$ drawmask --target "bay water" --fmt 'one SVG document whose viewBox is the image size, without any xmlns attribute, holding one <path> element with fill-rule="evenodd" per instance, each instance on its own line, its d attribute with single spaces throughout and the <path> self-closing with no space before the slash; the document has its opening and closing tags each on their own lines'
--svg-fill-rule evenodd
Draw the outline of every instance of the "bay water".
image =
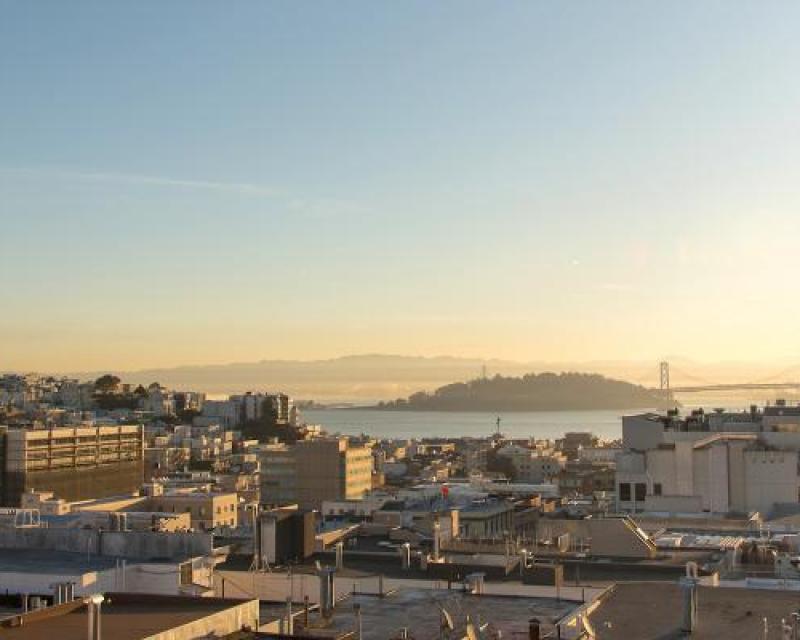
<svg viewBox="0 0 800 640">
<path fill-rule="evenodd" d="M 579 431 L 590 431 L 600 438 L 608 440 L 622 438 L 621 415 L 644 413 L 642 409 L 618 410 L 513 412 L 501 413 L 418 411 L 395 411 L 356 409 L 310 409 L 301 411 L 303 420 L 309 424 L 318 424 L 330 433 L 340 433 L 346 435 L 368 434 L 379 439 L 403 439 L 433 437 L 483 437 L 495 433 L 497 417 L 501 418 L 500 429 L 507 437 L 520 438 L 555 439 L 563 436 L 564 432 Z"/>
</svg>

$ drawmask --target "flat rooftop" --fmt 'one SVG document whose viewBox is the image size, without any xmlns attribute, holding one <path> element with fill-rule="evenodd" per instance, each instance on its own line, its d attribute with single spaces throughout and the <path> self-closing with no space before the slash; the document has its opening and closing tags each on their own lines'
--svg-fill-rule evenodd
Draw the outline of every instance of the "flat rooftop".
<svg viewBox="0 0 800 640">
<path fill-rule="evenodd" d="M 101 556 L 94 554 L 36 549 L 17 549 L 1 548 L 0 553 L 0 573 L 15 572 L 37 574 L 73 575 L 78 576 L 89 572 L 113 568 L 116 564 L 116 558 Z"/>
<path fill-rule="evenodd" d="M 108 570 L 114 568 L 117 562 L 116 557 L 74 552 L 43 549 L 22 549 L 0 548 L 0 573 L 19 572 L 34 574 L 50 574 L 62 576 L 79 576 L 88 572 Z M 179 553 L 172 557 L 156 557 L 147 559 L 137 558 L 119 558 L 125 559 L 128 567 L 140 564 L 160 564 L 173 565 L 193 559 L 195 556 Z"/>
<path fill-rule="evenodd" d="M 580 603 L 563 600 L 522 596 L 474 595 L 455 591 L 433 592 L 428 589 L 403 588 L 384 598 L 365 595 L 357 595 L 337 604 L 332 626 L 319 631 L 329 636 L 331 632 L 346 633 L 355 629 L 354 605 L 360 605 L 363 633 L 362 640 L 385 640 L 392 637 L 397 637 L 402 629 L 407 628 L 411 638 L 432 638 L 439 637 L 442 618 L 441 608 L 445 609 L 452 618 L 456 632 L 465 631 L 467 615 L 476 625 L 489 623 L 490 629 L 501 632 L 503 638 L 510 638 L 522 634 L 527 638 L 529 620 L 535 617 L 546 623 L 554 622 L 576 608 Z M 314 635 L 313 618 L 311 628 L 303 631 L 302 635 Z"/>
<path fill-rule="evenodd" d="M 798 610 L 800 603 L 797 592 L 727 587 L 698 587 L 698 624 L 691 640 L 748 640 L 764 637 L 764 620 L 767 620 L 768 637 L 781 638 L 781 619 L 791 620 L 791 613 Z M 598 640 L 665 640 L 685 637 L 680 631 L 682 612 L 682 594 L 678 583 L 619 583 L 589 617 Z"/>
<path fill-rule="evenodd" d="M 101 608 L 103 637 L 118 640 L 141 640 L 243 604 L 245 600 L 224 600 L 216 598 L 171 597 L 146 596 L 137 594 L 109 594 Z M 87 636 L 87 607 L 82 604 L 77 606 L 69 604 L 42 610 L 25 616 L 25 624 L 18 626 L 8 626 L 9 620 L 0 621 L 0 635 L 4 638 L 23 638 L 27 640 L 85 640 Z"/>
</svg>

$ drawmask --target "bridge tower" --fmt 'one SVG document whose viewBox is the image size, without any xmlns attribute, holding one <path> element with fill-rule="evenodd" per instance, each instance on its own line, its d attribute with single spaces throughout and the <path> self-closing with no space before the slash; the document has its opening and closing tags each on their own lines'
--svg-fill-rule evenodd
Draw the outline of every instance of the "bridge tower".
<svg viewBox="0 0 800 640">
<path fill-rule="evenodd" d="M 672 408 L 674 400 L 672 391 L 670 388 L 670 369 L 669 362 L 665 361 L 661 361 L 659 365 L 660 375 L 660 393 L 664 406 L 659 408 Z"/>
</svg>

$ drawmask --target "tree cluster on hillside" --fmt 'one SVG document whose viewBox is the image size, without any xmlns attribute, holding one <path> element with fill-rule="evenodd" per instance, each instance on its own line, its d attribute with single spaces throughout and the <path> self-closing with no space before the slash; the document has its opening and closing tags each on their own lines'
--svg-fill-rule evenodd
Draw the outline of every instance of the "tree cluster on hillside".
<svg viewBox="0 0 800 640">
<path fill-rule="evenodd" d="M 440 387 L 432 393 L 418 392 L 404 399 L 379 404 L 377 408 L 395 410 L 486 411 L 580 410 L 657 408 L 664 402 L 658 394 L 642 386 L 608 378 L 598 374 L 572 373 L 541 373 L 515 377 L 505 377 L 498 375 L 492 378 L 479 379 L 464 383 L 454 383 Z"/>
<path fill-rule="evenodd" d="M 138 408 L 142 398 L 146 397 L 148 392 L 142 385 L 137 386 L 132 392 L 123 392 L 120 387 L 121 383 L 121 379 L 114 375 L 110 374 L 106 374 L 95 379 L 93 398 L 97 407 L 104 410 L 125 409 L 129 409 L 133 410 Z M 158 383 L 153 383 L 149 387 L 158 386 Z"/>
</svg>

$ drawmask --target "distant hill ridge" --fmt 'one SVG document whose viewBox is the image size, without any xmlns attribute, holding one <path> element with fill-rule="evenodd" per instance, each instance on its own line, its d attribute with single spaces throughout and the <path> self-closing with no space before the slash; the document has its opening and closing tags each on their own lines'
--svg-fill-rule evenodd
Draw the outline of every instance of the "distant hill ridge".
<svg viewBox="0 0 800 640">
<path fill-rule="evenodd" d="M 637 383 L 649 382 L 650 386 L 658 385 L 658 360 L 517 361 L 449 356 L 417 356 L 382 354 L 364 354 L 317 360 L 263 360 L 255 362 L 234 362 L 226 364 L 203 364 L 136 370 L 112 370 L 127 382 L 146 385 L 155 381 L 174 389 L 203 391 L 213 395 L 222 395 L 250 390 L 282 390 L 297 398 L 313 399 L 325 403 L 375 404 L 381 399 L 406 397 L 421 389 L 434 389 L 452 382 L 475 379 L 485 366 L 490 375 L 521 376 L 534 372 L 594 372 L 619 380 L 630 380 Z M 675 356 L 663 356 L 673 365 L 672 382 L 677 385 L 682 381 L 681 370 L 690 371 L 695 378 L 715 380 L 720 382 L 750 380 L 774 375 L 776 369 L 790 364 L 789 360 L 777 363 L 737 362 L 702 363 Z M 82 380 L 94 380 L 110 370 L 83 371 L 66 373 Z M 738 399 L 745 405 L 750 401 Z"/>
<path fill-rule="evenodd" d="M 387 410 L 454 411 L 541 411 L 658 408 L 665 404 L 659 394 L 639 385 L 612 379 L 596 373 L 557 373 L 526 374 L 520 377 L 506 377 L 498 375 L 491 378 L 482 378 L 463 383 L 453 383 L 440 387 L 433 392 L 417 392 L 404 399 L 380 403 L 375 408 Z"/>
</svg>

